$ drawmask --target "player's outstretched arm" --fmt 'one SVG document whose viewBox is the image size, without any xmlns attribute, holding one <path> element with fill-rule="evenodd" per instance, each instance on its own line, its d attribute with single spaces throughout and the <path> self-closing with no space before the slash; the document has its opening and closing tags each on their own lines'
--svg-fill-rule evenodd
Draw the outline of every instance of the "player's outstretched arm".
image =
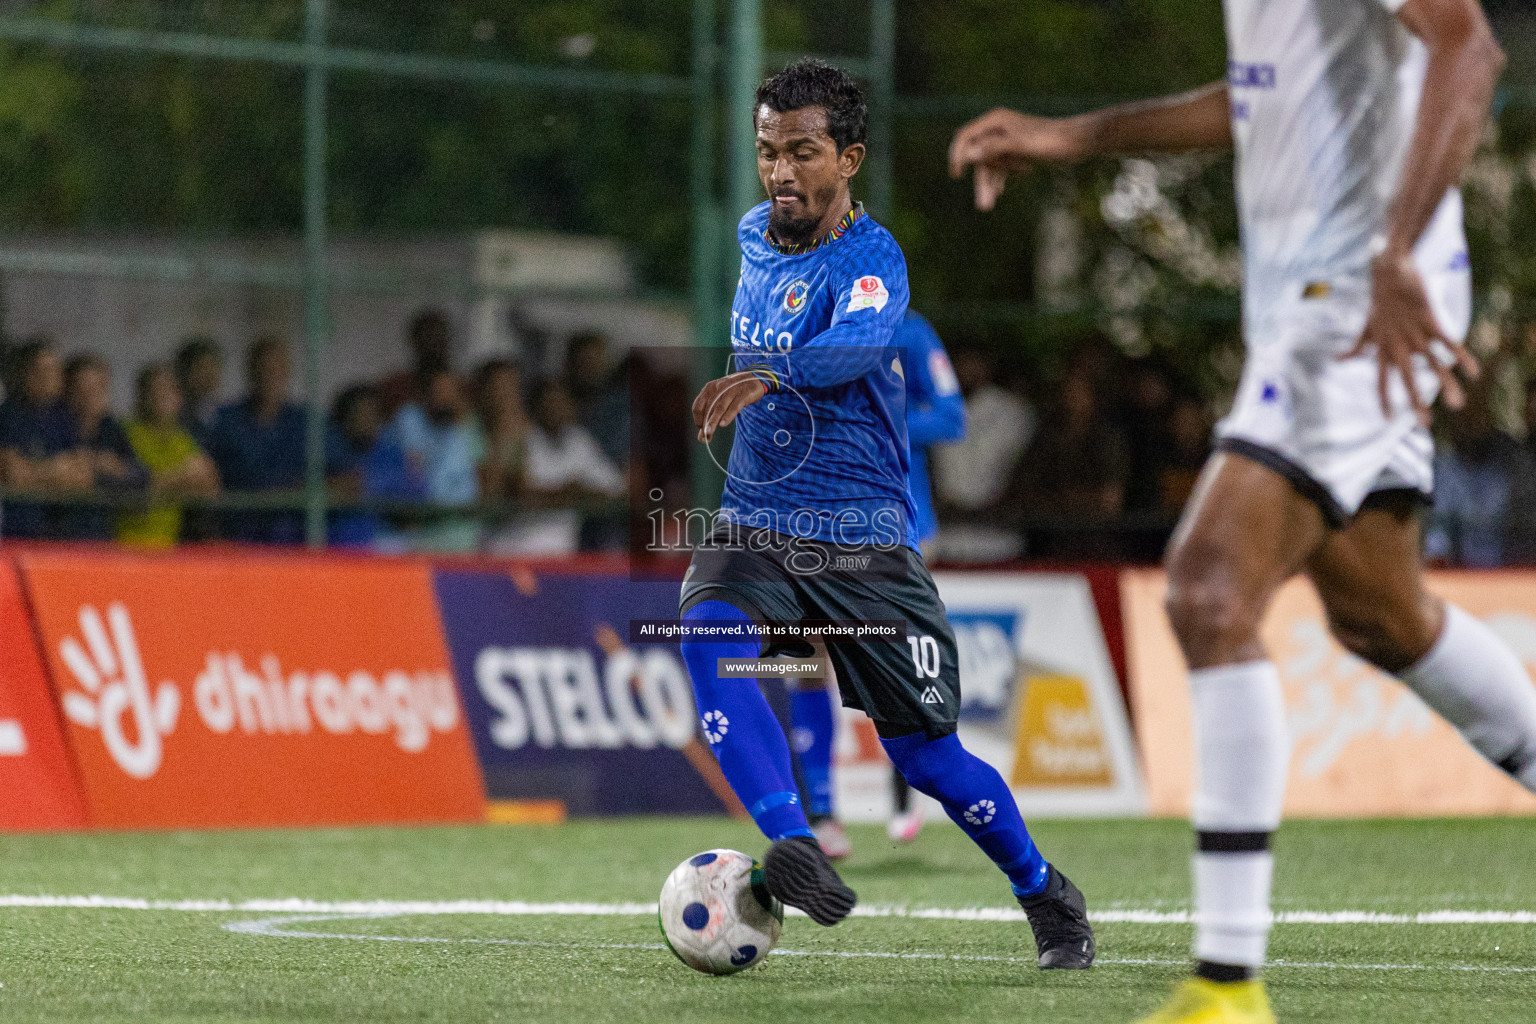
<svg viewBox="0 0 1536 1024">
<path fill-rule="evenodd" d="M 1414 408 L 1427 420 L 1429 407 L 1416 388 L 1412 371 L 1413 356 L 1422 355 L 1437 369 L 1446 406 L 1460 408 L 1465 395 L 1451 370 L 1458 368 L 1474 379 L 1478 373 L 1477 362 L 1461 346 L 1450 344 L 1434 315 L 1413 258 L 1414 247 L 1449 189 L 1455 187 L 1472 160 L 1505 59 L 1476 0 L 1383 0 L 1390 6 L 1397 6 L 1400 20 L 1425 43 L 1429 56 L 1417 120 L 1402 178 L 1391 207 L 1385 237 L 1377 239 L 1372 264 L 1372 309 L 1352 357 L 1374 346 L 1380 363 L 1378 383 L 1382 405 L 1390 414 L 1389 382 L 1393 372 L 1401 375 Z"/>
<path fill-rule="evenodd" d="M 1227 148 L 1232 144 L 1228 89 L 1225 82 L 1215 82 L 1193 92 L 1118 105 L 1067 118 L 1043 118 L 999 107 L 963 126 L 954 137 L 949 152 L 950 174 L 958 179 L 969 166 L 974 169 L 975 199 L 978 210 L 991 210 L 1004 189 L 1008 173 L 1025 170 L 1034 163 L 1074 163 L 1093 156 L 1138 152 L 1184 152 L 1193 150 Z"/>
</svg>

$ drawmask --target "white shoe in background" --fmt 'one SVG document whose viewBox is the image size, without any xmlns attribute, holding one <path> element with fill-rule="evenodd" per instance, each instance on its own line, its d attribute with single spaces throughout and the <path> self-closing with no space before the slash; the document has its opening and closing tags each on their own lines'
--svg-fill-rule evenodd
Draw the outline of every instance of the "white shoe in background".
<svg viewBox="0 0 1536 1024">
<path fill-rule="evenodd" d="M 810 824 L 811 829 L 823 852 L 829 860 L 838 860 L 846 857 L 852 853 L 851 843 L 842 824 L 835 818 L 828 817 Z"/>
<path fill-rule="evenodd" d="M 925 819 L 921 804 L 915 800 L 908 812 L 895 814 L 888 822 L 888 835 L 893 842 L 909 843 L 914 840 L 922 828 Z"/>
</svg>

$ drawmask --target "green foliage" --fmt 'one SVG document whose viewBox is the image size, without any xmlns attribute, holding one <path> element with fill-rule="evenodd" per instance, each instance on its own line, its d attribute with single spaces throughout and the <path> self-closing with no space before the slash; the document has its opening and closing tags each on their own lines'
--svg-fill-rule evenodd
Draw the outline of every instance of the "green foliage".
<svg viewBox="0 0 1536 1024">
<path fill-rule="evenodd" d="M 331 92 L 330 211 L 335 230 L 369 232 L 460 231 L 482 226 L 533 227 L 617 236 L 629 242 L 650 285 L 679 291 L 686 286 L 690 214 L 687 175 L 691 111 L 686 100 L 557 95 L 535 89 L 436 85 L 348 73 L 335 76 Z M 301 222 L 302 76 L 293 68 L 24 46 L 0 49 L 0 224 L 8 230 L 79 229 L 241 234 L 298 230 Z M 903 94 L 1140 94 L 1196 85 L 1221 71 L 1218 3 L 950 0 L 898 6 L 898 85 Z M 335 45 L 558 66 L 687 75 L 692 5 L 688 0 L 472 0 L 444 5 L 395 0 L 332 0 L 330 41 Z M 1052 186 L 1044 178 L 1023 178 L 999 215 L 983 219 L 970 210 L 967 187 L 947 180 L 942 158 L 950 133 L 982 105 L 898 121 L 894 223 L 909 253 L 916 293 L 924 303 L 1030 299 L 1034 201 Z M 93 24 L 297 41 L 304 31 L 301 0 L 250 0 L 204 4 L 54 0 L 37 8 L 45 16 Z M 862 56 L 868 39 L 868 6 L 856 1 L 767 0 L 764 16 L 768 48 Z"/>
<path fill-rule="evenodd" d="M 886 218 L 907 253 L 915 307 L 931 314 L 952 344 L 986 344 L 1006 352 L 1015 372 L 1048 376 L 1095 321 L 1089 310 L 1043 313 L 1035 291 L 1040 217 L 1051 206 L 1071 209 L 1083 225 L 1086 274 L 1125 244 L 1098 212 L 1121 166 L 1114 161 L 1017 175 L 994 214 L 973 210 L 969 183 L 947 177 L 946 147 L 958 124 L 999 102 L 1061 114 L 1104 101 L 1180 91 L 1220 77 L 1226 59 L 1219 0 L 899 0 L 896 72 L 901 108 L 893 136 L 894 209 Z M 690 230 L 689 149 L 694 113 L 689 100 L 436 83 L 342 71 L 331 78 L 329 151 L 329 221 L 336 232 L 453 233 L 488 227 L 534 228 L 614 236 L 628 243 L 647 286 L 677 292 L 688 287 Z M 27 45 L 0 45 L 0 227 L 9 232 L 68 229 L 231 235 L 295 232 L 302 222 L 302 73 L 293 67 Z M 331 0 L 329 39 L 336 46 L 593 70 L 689 75 L 693 0 Z M 1536 114 L 1513 106 L 1500 118 L 1501 174 L 1514 181 L 1509 195 L 1469 202 L 1469 228 L 1480 297 L 1511 294 L 1517 313 L 1536 312 L 1536 179 L 1524 166 L 1536 143 Z M 295 42 L 304 34 L 304 0 L 117 0 L 43 0 L 30 13 L 79 23 Z M 1231 347 L 1235 333 L 1231 294 L 1164 275 L 1141 304 L 1142 342 L 1173 352 L 1193 380 L 1220 389 L 1212 354 Z M 865 0 L 763 0 L 767 49 L 860 57 L 868 50 L 869 10 Z M 1177 195 L 1180 213 L 1221 247 L 1237 239 L 1229 162 L 1215 160 Z M 718 0 L 722 42 L 728 3 Z"/>
</svg>

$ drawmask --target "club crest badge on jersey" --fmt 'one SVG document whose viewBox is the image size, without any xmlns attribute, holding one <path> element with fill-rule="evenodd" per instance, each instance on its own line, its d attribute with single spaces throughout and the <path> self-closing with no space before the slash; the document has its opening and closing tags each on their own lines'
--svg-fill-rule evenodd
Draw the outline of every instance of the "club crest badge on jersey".
<svg viewBox="0 0 1536 1024">
<path fill-rule="evenodd" d="M 863 309 L 872 308 L 878 311 L 884 308 L 889 299 L 889 292 L 879 276 L 867 275 L 856 280 L 852 286 L 846 311 L 851 313 Z"/>
<path fill-rule="evenodd" d="M 810 286 L 808 282 L 802 279 L 795 281 L 789 286 L 784 295 L 782 306 L 783 311 L 788 314 L 793 315 L 798 313 L 805 308 L 809 294 Z"/>
</svg>

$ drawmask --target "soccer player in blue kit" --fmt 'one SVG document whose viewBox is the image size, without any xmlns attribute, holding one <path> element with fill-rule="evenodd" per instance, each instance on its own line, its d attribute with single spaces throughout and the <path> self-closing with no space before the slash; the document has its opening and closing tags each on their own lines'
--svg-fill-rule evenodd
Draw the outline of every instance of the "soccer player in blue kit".
<svg viewBox="0 0 1536 1024">
<path fill-rule="evenodd" d="M 926 559 L 938 530 L 927 466 L 928 445 L 963 439 L 966 427 L 965 411 L 958 382 L 940 338 L 925 318 L 909 308 L 894 334 L 893 343 L 901 358 L 906 388 L 906 419 L 909 447 L 908 487 L 914 506 L 920 548 Z M 851 843 L 834 813 L 833 763 L 837 716 L 835 704 L 829 687 L 806 680 L 790 694 L 794 736 L 806 793 L 810 824 L 825 853 L 834 860 L 851 853 Z M 922 805 L 911 802 L 909 787 L 899 770 L 892 768 L 893 808 L 887 831 L 893 842 L 912 842 L 924 821 Z"/>
<path fill-rule="evenodd" d="M 720 428 L 736 424 L 720 512 L 712 535 L 697 546 L 679 598 L 683 621 L 698 631 L 681 642 L 707 737 L 732 788 L 771 843 L 763 863 L 766 887 L 774 896 L 828 927 L 845 918 L 857 902 L 812 835 L 794 780 L 787 738 L 752 676 L 732 675 L 725 659 L 751 660 L 797 653 L 808 644 L 751 635 L 751 627 L 811 621 L 904 623 L 906 635 L 825 644 L 845 702 L 871 716 L 887 754 L 913 787 L 933 797 L 1006 875 L 1031 924 L 1042 969 L 1089 968 L 1095 949 L 1083 894 L 1036 849 L 1002 776 L 962 748 L 955 733 L 960 697 L 955 639 L 919 550 L 916 517 L 907 482 L 909 461 L 903 364 L 893 338 L 909 300 L 904 259 L 893 238 L 851 200 L 849 184 L 865 156 L 866 105 L 856 84 L 840 70 L 808 58 L 762 83 L 754 107 L 759 174 L 768 198 L 740 221 L 741 276 L 730 320 L 733 372 L 706 384 L 692 406 L 700 442 L 708 444 Z"/>
</svg>

